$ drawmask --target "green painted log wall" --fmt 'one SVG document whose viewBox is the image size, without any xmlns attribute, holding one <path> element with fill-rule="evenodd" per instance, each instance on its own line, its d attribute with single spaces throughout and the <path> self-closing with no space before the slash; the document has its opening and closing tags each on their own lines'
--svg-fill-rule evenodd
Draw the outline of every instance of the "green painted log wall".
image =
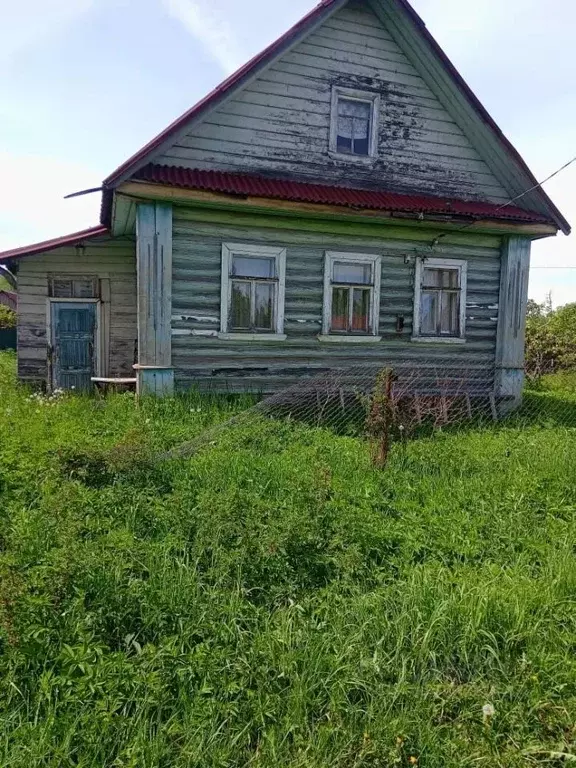
<svg viewBox="0 0 576 768">
<path fill-rule="evenodd" d="M 495 237 L 460 233 L 456 245 L 447 238 L 435 249 L 435 255 L 468 260 L 467 341 L 462 345 L 411 342 L 414 287 L 414 266 L 405 259 L 430 252 L 429 246 L 436 234 L 420 227 L 395 229 L 382 225 L 366 225 L 358 235 L 355 227 L 331 223 L 337 234 L 328 233 L 331 222 L 323 221 L 316 232 L 311 222 L 274 217 L 212 212 L 208 222 L 206 212 L 178 206 L 174 211 L 172 348 L 177 387 L 182 388 L 192 385 L 230 391 L 273 391 L 291 384 L 300 376 L 338 366 L 395 361 L 450 360 L 481 373 L 487 382 L 493 381 L 499 300 L 501 241 Z M 220 311 L 221 246 L 223 242 L 264 244 L 287 247 L 285 322 L 286 342 L 244 342 L 219 339 Z M 318 340 L 322 319 L 324 255 L 327 249 L 382 254 L 382 278 L 380 324 L 381 341 L 368 344 L 323 343 Z M 396 331 L 397 315 L 404 316 L 405 324 L 402 334 Z"/>
</svg>

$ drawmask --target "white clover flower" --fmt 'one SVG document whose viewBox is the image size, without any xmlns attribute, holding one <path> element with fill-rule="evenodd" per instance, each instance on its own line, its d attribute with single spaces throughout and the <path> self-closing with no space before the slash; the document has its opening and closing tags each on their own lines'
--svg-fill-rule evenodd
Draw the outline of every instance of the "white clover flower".
<svg viewBox="0 0 576 768">
<path fill-rule="evenodd" d="M 493 705 L 488 703 L 483 706 L 482 710 L 484 719 L 488 719 L 493 717 L 495 714 L 495 709 Z"/>
</svg>

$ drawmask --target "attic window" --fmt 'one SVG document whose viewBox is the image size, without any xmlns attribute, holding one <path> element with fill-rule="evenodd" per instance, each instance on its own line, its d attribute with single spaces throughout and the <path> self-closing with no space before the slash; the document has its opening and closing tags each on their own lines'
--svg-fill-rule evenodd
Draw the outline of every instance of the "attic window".
<svg viewBox="0 0 576 768">
<path fill-rule="evenodd" d="M 332 96 L 331 132 L 330 137 L 330 151 L 338 156 L 345 156 L 356 159 L 364 160 L 368 158 L 374 158 L 377 154 L 377 145 L 379 110 L 379 96 L 376 94 L 341 88 L 334 88 Z"/>
</svg>

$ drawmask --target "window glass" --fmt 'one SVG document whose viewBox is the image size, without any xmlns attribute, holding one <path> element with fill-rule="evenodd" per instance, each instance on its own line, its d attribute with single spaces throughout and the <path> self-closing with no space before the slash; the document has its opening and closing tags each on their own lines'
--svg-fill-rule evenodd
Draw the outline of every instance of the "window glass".
<svg viewBox="0 0 576 768">
<path fill-rule="evenodd" d="M 271 283 L 255 283 L 254 288 L 254 310 L 255 314 L 254 325 L 255 329 L 270 330 L 273 328 L 274 311 L 273 311 L 275 291 L 275 284 Z"/>
<path fill-rule="evenodd" d="M 334 288 L 332 294 L 332 318 L 331 327 L 333 331 L 347 331 L 349 318 L 349 297 L 350 299 L 349 289 L 345 288 Z"/>
<path fill-rule="evenodd" d="M 361 332 L 368 333 L 370 330 L 370 320 L 369 316 L 370 310 L 370 290 L 362 289 L 353 289 L 353 302 L 352 323 L 351 330 L 355 332 Z"/>
<path fill-rule="evenodd" d="M 459 326 L 460 297 L 458 293 L 444 293 L 443 291 L 441 298 L 440 325 L 440 334 L 445 335 L 451 335 L 458 336 L 460 331 Z"/>
<path fill-rule="evenodd" d="M 436 322 L 438 301 L 438 297 L 436 293 L 422 291 L 421 300 L 421 333 L 425 335 L 434 335 L 436 332 Z"/>
<path fill-rule="evenodd" d="M 250 330 L 251 308 L 251 284 L 248 282 L 235 281 L 232 282 L 231 300 L 230 323 L 232 328 Z"/>
<path fill-rule="evenodd" d="M 98 280 L 93 277 L 81 278 L 64 278 L 57 277 L 50 280 L 50 295 L 55 298 L 98 298 Z"/>
<path fill-rule="evenodd" d="M 420 302 L 420 334 L 430 336 L 460 336 L 461 282 L 461 273 L 459 269 L 427 267 L 423 269 Z"/>
<path fill-rule="evenodd" d="M 73 284 L 72 280 L 67 280 L 54 278 L 52 281 L 52 287 L 51 296 L 58 298 L 69 298 L 73 297 Z"/>
<path fill-rule="evenodd" d="M 371 127 L 373 103 L 369 102 L 343 98 L 338 98 L 337 148 L 339 152 L 361 155 L 368 155 L 370 150 L 369 142 Z"/>
<path fill-rule="evenodd" d="M 265 278 L 272 279 L 276 277 L 275 262 L 275 258 L 262 258 L 246 256 L 238 256 L 234 255 L 232 262 L 232 276 L 244 277 Z"/>
<path fill-rule="evenodd" d="M 333 279 L 335 283 L 368 284 L 372 284 L 372 266 L 368 264 L 345 262 L 335 262 L 333 270 Z"/>
</svg>

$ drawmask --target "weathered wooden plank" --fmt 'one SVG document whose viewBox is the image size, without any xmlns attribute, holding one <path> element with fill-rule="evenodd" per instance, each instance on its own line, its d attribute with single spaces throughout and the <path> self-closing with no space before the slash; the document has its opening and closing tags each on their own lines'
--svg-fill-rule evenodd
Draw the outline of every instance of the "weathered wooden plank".
<svg viewBox="0 0 576 768">
<path fill-rule="evenodd" d="M 54 250 L 41 255 L 24 259 L 19 264 L 19 331 L 22 341 L 19 353 L 19 375 L 28 380 L 47 379 L 47 348 L 46 327 L 48 287 L 49 276 L 93 275 L 110 283 L 109 307 L 108 330 L 105 323 L 101 330 L 108 338 L 102 340 L 102 348 L 109 347 L 108 362 L 110 370 L 117 374 L 129 374 L 134 360 L 133 348 L 136 335 L 136 319 L 135 304 L 136 284 L 134 243 L 132 238 L 121 238 L 117 240 L 104 238 L 87 243 L 83 248 L 63 248 Z M 128 356 L 121 345 L 114 341 L 124 337 L 131 339 L 132 350 Z"/>
<path fill-rule="evenodd" d="M 153 394 L 162 396 L 169 393 L 173 387 L 171 318 L 172 312 L 172 205 L 159 203 L 139 203 L 137 207 L 136 220 L 137 243 L 138 329 L 138 345 L 137 388 L 139 394 Z"/>
<path fill-rule="evenodd" d="M 246 389 L 272 391 L 295 382 L 303 370 L 372 363 L 388 359 L 455 361 L 467 370 L 476 368 L 489 383 L 493 374 L 499 294 L 500 260 L 499 238 L 484 239 L 469 235 L 464 246 L 443 242 L 441 254 L 469 260 L 466 345 L 416 344 L 411 342 L 414 291 L 413 263 L 406 263 L 405 255 L 421 248 L 417 240 L 394 241 L 390 235 L 393 229 L 381 228 L 381 237 L 351 234 L 348 227 L 336 234 L 333 221 L 323 232 L 302 232 L 304 220 L 298 220 L 299 230 L 278 230 L 270 218 L 262 215 L 249 221 L 233 218 L 233 223 L 220 219 L 196 221 L 194 212 L 179 206 L 175 208 L 174 227 L 173 357 L 178 387 L 197 385 L 242 391 Z M 219 276 L 221 243 L 227 241 L 287 246 L 285 321 L 286 341 L 250 343 L 217 339 L 220 298 Z M 382 287 L 379 323 L 383 342 L 363 345 L 323 344 L 317 339 L 322 327 L 324 252 L 328 249 L 382 254 Z M 404 317 L 404 332 L 397 333 L 397 315 Z M 418 229 L 410 229 L 404 235 L 417 236 Z"/>
<path fill-rule="evenodd" d="M 207 122 L 182 137 L 158 161 L 194 168 L 271 173 L 343 184 L 388 186 L 399 191 L 428 193 L 506 202 L 509 194 L 474 148 L 411 57 L 399 47 L 393 35 L 368 7 L 348 4 L 253 81 L 240 93 L 210 114 Z M 331 92 L 334 84 L 380 93 L 379 138 L 381 154 L 374 164 L 351 164 L 347 158 L 330 157 L 328 153 L 328 133 L 330 122 Z"/>
<path fill-rule="evenodd" d="M 496 361 L 496 384 L 500 395 L 513 398 L 513 403 L 518 403 L 521 399 L 524 382 L 525 328 L 527 304 L 531 246 L 531 242 L 528 238 L 510 237 L 504 243 L 502 252 L 501 269 L 501 296 L 497 338 Z"/>
</svg>

